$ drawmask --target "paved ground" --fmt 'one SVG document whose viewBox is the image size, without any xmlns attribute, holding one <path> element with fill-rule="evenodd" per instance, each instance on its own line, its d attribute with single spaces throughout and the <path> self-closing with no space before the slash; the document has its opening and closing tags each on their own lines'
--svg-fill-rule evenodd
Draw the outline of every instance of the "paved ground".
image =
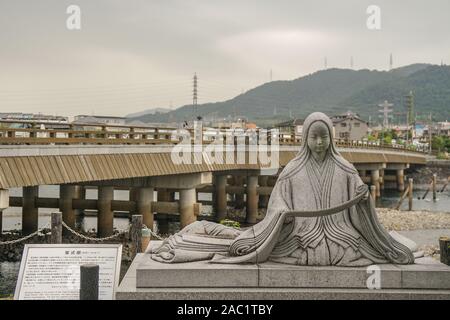
<svg viewBox="0 0 450 320">
<path fill-rule="evenodd" d="M 439 237 L 446 236 L 450 237 L 450 229 L 428 229 L 426 230 L 422 230 L 400 231 L 397 232 L 416 242 L 419 246 L 428 245 L 434 245 L 439 246 Z"/>
</svg>

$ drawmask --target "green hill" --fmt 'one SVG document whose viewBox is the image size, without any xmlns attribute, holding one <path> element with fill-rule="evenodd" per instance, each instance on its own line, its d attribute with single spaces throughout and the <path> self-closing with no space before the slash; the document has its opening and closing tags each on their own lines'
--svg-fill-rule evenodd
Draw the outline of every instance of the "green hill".
<svg viewBox="0 0 450 320">
<path fill-rule="evenodd" d="M 338 69 L 330 69 L 317 72 L 294 80 L 269 82 L 248 91 L 232 99 L 223 102 L 200 104 L 197 109 L 197 114 L 205 118 L 223 118 L 229 116 L 245 116 L 250 120 L 266 124 L 272 121 L 294 117 L 304 117 L 315 111 L 321 111 L 331 115 L 341 113 L 350 110 L 358 113 L 364 118 L 378 119 L 378 104 L 386 100 L 394 103 L 394 112 L 404 112 L 403 97 L 412 90 L 415 96 L 415 111 L 420 114 L 433 113 L 433 117 L 437 119 L 450 119 L 450 67 L 422 64 L 414 64 L 387 72 L 381 71 Z M 192 105 L 186 105 L 167 113 L 151 115 L 150 114 L 135 118 L 145 122 L 160 122 L 192 120 L 194 115 Z"/>
</svg>

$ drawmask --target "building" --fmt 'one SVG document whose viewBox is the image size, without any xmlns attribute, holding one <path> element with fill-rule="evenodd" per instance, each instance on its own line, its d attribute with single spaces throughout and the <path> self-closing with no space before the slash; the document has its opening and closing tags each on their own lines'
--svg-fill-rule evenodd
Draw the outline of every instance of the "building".
<svg viewBox="0 0 450 320">
<path fill-rule="evenodd" d="M 0 113 L 0 120 L 17 121 L 37 122 L 42 123 L 68 123 L 68 117 L 59 116 L 53 115 L 47 115 L 39 113 L 38 114 L 28 113 L 13 112 L 9 113 Z"/>
<path fill-rule="evenodd" d="M 73 122 L 75 124 L 89 124 L 110 125 L 125 125 L 126 119 L 128 119 L 124 117 L 106 116 L 84 115 L 76 115 Z"/>
<path fill-rule="evenodd" d="M 350 141 L 359 141 L 366 137 L 368 133 L 368 123 L 362 119 L 361 119 L 359 115 L 349 111 L 345 113 L 331 117 L 333 124 L 335 132 L 335 138 Z"/>
<path fill-rule="evenodd" d="M 279 130 L 280 136 L 282 137 L 285 135 L 295 134 L 296 139 L 301 138 L 302 134 L 304 120 L 302 119 L 292 119 L 294 120 L 290 120 L 279 123 L 274 127 Z"/>
<path fill-rule="evenodd" d="M 450 122 L 448 121 L 443 121 L 445 122 L 440 122 L 432 124 L 431 127 L 431 135 L 434 136 L 446 136 L 450 137 Z M 430 126 L 428 125 L 424 127 L 423 134 L 424 137 L 428 137 L 430 134 Z"/>
</svg>

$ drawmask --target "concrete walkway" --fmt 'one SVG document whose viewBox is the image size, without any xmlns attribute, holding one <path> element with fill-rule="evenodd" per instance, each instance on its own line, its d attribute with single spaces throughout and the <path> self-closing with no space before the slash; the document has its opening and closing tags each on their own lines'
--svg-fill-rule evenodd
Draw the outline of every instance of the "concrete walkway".
<svg viewBox="0 0 450 320">
<path fill-rule="evenodd" d="M 439 245 L 439 237 L 444 236 L 450 237 L 450 229 L 428 229 L 424 230 L 401 231 L 397 231 L 402 235 L 416 242 L 418 246 L 429 245 Z"/>
</svg>

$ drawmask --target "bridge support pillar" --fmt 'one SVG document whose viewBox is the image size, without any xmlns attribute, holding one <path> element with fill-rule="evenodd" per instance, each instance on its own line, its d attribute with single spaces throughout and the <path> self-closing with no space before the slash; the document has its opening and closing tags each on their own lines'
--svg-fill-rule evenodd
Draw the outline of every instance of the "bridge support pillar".
<svg viewBox="0 0 450 320">
<path fill-rule="evenodd" d="M 76 213 L 77 209 L 73 209 L 72 199 L 79 199 L 81 194 L 81 186 L 73 185 L 60 185 L 60 191 L 59 208 L 62 213 L 63 220 L 70 228 L 74 229 L 76 221 Z M 70 232 L 63 228 L 63 233 L 66 235 L 70 234 Z"/>
<path fill-rule="evenodd" d="M 135 187 L 131 187 L 129 190 L 129 200 L 135 202 L 139 201 L 138 200 L 139 194 L 139 188 Z M 130 214 L 137 214 L 137 212 L 136 210 L 132 210 L 131 212 L 130 210 Z"/>
<path fill-rule="evenodd" d="M 153 211 L 152 213 L 151 203 L 154 197 L 154 188 L 148 187 L 143 187 L 138 189 L 137 204 L 137 213 L 143 216 L 143 224 L 154 231 L 153 223 L 154 223 Z"/>
<path fill-rule="evenodd" d="M 23 195 L 22 218 L 22 235 L 28 235 L 38 230 L 38 208 L 36 207 L 35 200 L 38 196 L 39 190 L 39 186 L 30 186 L 28 187 L 23 187 Z"/>
<path fill-rule="evenodd" d="M 214 189 L 213 196 L 214 210 L 215 216 L 217 221 L 220 221 L 226 218 L 227 214 L 227 195 L 226 191 L 227 181 L 227 175 L 214 175 Z"/>
<path fill-rule="evenodd" d="M 380 175 L 379 179 L 380 183 L 380 190 L 384 190 L 385 185 L 384 181 L 385 182 L 384 178 L 385 172 L 385 170 L 380 170 Z"/>
<path fill-rule="evenodd" d="M 234 205 L 235 209 L 242 209 L 244 206 L 244 195 L 242 194 L 235 194 L 234 197 Z M 244 181 L 244 177 L 241 175 L 235 175 L 234 178 L 234 185 L 237 186 L 243 186 Z"/>
<path fill-rule="evenodd" d="M 169 221 L 165 215 L 163 219 L 160 215 L 160 217 L 158 217 L 158 232 L 161 234 L 168 234 L 169 232 Z M 164 188 L 158 188 L 157 191 L 157 201 L 166 202 L 170 201 L 169 200 L 169 195 L 168 191 Z"/>
<path fill-rule="evenodd" d="M 399 169 L 396 171 L 397 181 L 397 185 L 398 191 L 403 191 L 405 190 L 404 173 L 404 169 Z"/>
<path fill-rule="evenodd" d="M 260 208 L 267 208 L 269 200 L 270 195 L 259 195 L 259 204 L 258 204 Z M 258 180 L 259 186 L 264 186 L 264 187 L 268 186 L 268 182 L 269 176 L 259 176 Z"/>
<path fill-rule="evenodd" d="M 9 207 L 9 190 L 5 189 L 0 189 L 0 236 L 2 233 L 2 218 L 3 210 Z"/>
<path fill-rule="evenodd" d="M 113 212 L 111 207 L 111 203 L 114 197 L 114 188 L 111 186 L 98 186 L 98 200 L 97 231 L 98 237 L 106 237 L 112 235 L 113 231 L 113 223 L 114 217 Z"/>
<path fill-rule="evenodd" d="M 381 196 L 380 189 L 380 170 L 378 169 L 371 171 L 371 184 L 375 186 L 376 188 L 376 196 L 379 197 Z"/>
<path fill-rule="evenodd" d="M 196 221 L 196 216 L 194 210 L 194 205 L 196 202 L 196 191 L 195 187 L 188 189 L 182 189 L 179 191 L 180 195 L 179 205 L 180 215 L 180 227 L 181 229 L 190 224 Z"/>
<path fill-rule="evenodd" d="M 246 203 L 246 222 L 250 224 L 255 224 L 257 219 L 258 209 L 258 196 L 257 192 L 258 180 L 258 176 L 254 175 L 247 176 L 246 198 L 247 196 Z"/>
</svg>

